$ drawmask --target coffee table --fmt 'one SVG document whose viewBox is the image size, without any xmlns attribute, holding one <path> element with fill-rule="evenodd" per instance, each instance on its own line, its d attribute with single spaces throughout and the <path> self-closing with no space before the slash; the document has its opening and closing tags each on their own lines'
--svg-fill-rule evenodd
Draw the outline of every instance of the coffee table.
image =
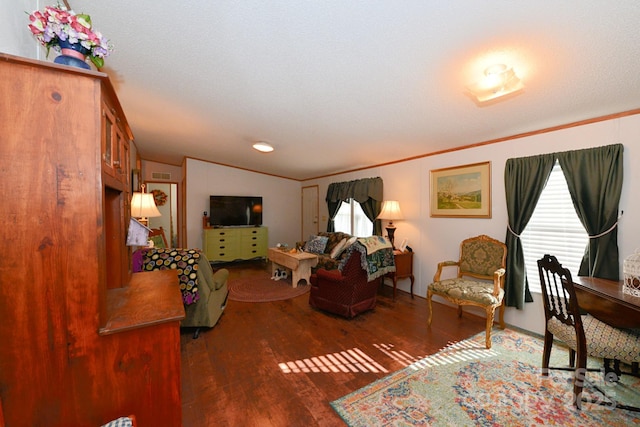
<svg viewBox="0 0 640 427">
<path fill-rule="evenodd" d="M 291 271 L 292 281 L 292 287 L 296 289 L 299 280 L 305 280 L 309 285 L 310 283 L 311 268 L 317 265 L 318 261 L 317 255 L 305 252 L 290 253 L 287 251 L 283 251 L 278 248 L 268 248 L 268 258 L 272 263 L 272 276 L 278 268 L 285 268 Z"/>
</svg>

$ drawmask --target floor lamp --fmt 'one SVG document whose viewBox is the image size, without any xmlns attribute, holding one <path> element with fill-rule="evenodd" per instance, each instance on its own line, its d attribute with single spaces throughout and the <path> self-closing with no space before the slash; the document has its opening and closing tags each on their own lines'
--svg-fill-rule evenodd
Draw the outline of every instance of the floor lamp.
<svg viewBox="0 0 640 427">
<path fill-rule="evenodd" d="M 389 222 L 386 228 L 387 234 L 388 232 L 388 237 L 392 245 L 393 249 L 395 249 L 394 242 L 394 235 L 396 227 L 393 223 L 394 220 L 400 220 L 404 219 L 399 205 L 398 201 L 384 201 L 382 206 L 382 210 L 376 219 L 388 220 Z"/>
</svg>

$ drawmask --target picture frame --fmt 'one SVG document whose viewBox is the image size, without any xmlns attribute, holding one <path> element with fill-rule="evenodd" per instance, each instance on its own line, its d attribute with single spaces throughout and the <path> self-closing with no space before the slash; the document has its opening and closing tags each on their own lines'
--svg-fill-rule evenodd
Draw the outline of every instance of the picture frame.
<svg viewBox="0 0 640 427">
<path fill-rule="evenodd" d="M 465 218 L 491 218 L 491 162 L 485 162 L 438 169 L 430 171 L 430 217 Z"/>
<path fill-rule="evenodd" d="M 408 244 L 408 240 L 406 237 L 402 242 L 399 248 L 400 251 L 404 253 L 406 251 Z"/>
</svg>

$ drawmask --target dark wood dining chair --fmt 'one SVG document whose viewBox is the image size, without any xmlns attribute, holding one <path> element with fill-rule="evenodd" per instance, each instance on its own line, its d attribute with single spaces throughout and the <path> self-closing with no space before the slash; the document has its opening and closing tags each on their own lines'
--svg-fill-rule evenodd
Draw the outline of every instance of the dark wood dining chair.
<svg viewBox="0 0 640 427">
<path fill-rule="evenodd" d="M 575 408 L 581 409 L 583 401 L 608 405 L 612 404 L 601 399 L 594 401 L 584 398 L 582 394 L 587 372 L 587 356 L 605 359 L 619 360 L 630 365 L 640 360 L 640 334 L 627 330 L 615 328 L 588 314 L 581 314 L 570 270 L 563 268 L 554 255 L 547 255 L 537 261 L 545 311 L 545 331 L 542 367 L 542 375 L 547 376 L 550 369 L 568 369 L 574 371 L 573 386 L 573 396 Z M 549 362 L 554 339 L 564 343 L 569 349 L 569 368 L 549 368 Z M 616 407 L 636 411 L 640 409 L 616 403 Z"/>
</svg>

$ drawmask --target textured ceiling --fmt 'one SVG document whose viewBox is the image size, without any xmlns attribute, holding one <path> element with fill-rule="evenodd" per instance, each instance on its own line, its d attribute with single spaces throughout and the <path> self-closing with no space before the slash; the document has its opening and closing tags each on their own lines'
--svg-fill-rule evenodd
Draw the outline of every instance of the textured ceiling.
<svg viewBox="0 0 640 427">
<path fill-rule="evenodd" d="M 110 75 L 133 131 L 140 154 L 144 159 L 179 165 L 186 156 L 297 179 L 304 179 L 426 154 L 640 107 L 640 0 L 447 1 L 257 0 L 176 2 L 167 0 L 125 1 L 68 0 L 76 13 L 90 13 L 95 28 L 107 36 L 116 48 L 102 70 Z M 512 65 L 526 86 L 522 92 L 481 107 L 465 93 L 465 87 L 479 79 L 487 66 L 497 63 Z M 264 155 L 251 149 L 252 142 L 269 141 L 277 150 Z"/>
</svg>

